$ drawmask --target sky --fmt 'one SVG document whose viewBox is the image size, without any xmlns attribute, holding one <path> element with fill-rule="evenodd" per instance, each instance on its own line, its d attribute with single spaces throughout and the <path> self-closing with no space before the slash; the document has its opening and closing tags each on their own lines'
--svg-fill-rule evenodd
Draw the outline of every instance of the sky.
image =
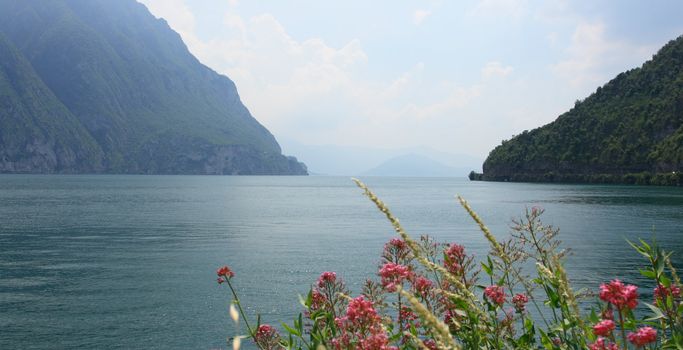
<svg viewBox="0 0 683 350">
<path fill-rule="evenodd" d="M 299 0 L 280 1 L 234 0 L 140 0 L 155 16 L 163 18 L 179 33 L 192 53 L 203 63 L 235 81 L 242 100 L 256 118 L 274 134 L 287 154 L 289 145 L 356 147 L 394 149 L 425 147 L 436 151 L 469 155 L 483 160 L 490 150 L 515 134 L 547 124 L 622 71 L 640 66 L 669 41 L 683 34 L 683 1 L 564 1 L 486 0 L 472 1 L 408 0 L 342 1 Z"/>
</svg>

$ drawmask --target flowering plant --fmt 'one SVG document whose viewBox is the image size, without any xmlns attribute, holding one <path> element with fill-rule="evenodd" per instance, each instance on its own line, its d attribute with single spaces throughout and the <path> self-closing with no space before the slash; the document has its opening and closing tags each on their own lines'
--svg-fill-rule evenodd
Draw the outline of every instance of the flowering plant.
<svg viewBox="0 0 683 350">
<path fill-rule="evenodd" d="M 439 244 L 429 237 L 411 238 L 383 202 L 358 180 L 354 180 L 375 205 L 385 214 L 399 236 L 385 243 L 378 272 L 379 282 L 370 279 L 366 281 L 359 296 L 353 297 L 341 279 L 333 272 L 323 272 L 302 301 L 303 311 L 291 325 L 282 322 L 283 336 L 271 325 L 261 324 L 259 317 L 255 329 L 249 324 L 230 281 L 235 275 L 227 266 L 217 270 L 219 285 L 226 282 L 234 296 L 230 316 L 238 323 L 240 314 L 246 324 L 248 335 L 260 349 L 350 349 L 373 350 L 424 349 L 592 349 L 683 349 L 683 303 L 681 297 L 681 282 L 670 259 L 671 254 L 643 241 L 632 245 L 650 264 L 640 272 L 655 283 L 654 299 L 652 304 L 639 300 L 638 287 L 615 279 L 599 286 L 599 308 L 585 313 L 578 301 L 593 297 L 590 293 L 574 291 L 563 266 L 565 250 L 560 249 L 556 237 L 558 230 L 541 222 L 542 209 L 534 207 L 526 211 L 523 217 L 513 222 L 511 238 L 503 242 L 496 239 L 464 199 L 458 197 L 461 204 L 477 224 L 490 244 L 490 253 L 478 265 L 461 244 Z M 641 303 L 651 311 L 652 317 L 638 319 L 633 311 Z M 239 349 L 242 337 L 234 337 L 233 348 Z M 536 266 L 532 273 L 523 267 Z"/>
</svg>

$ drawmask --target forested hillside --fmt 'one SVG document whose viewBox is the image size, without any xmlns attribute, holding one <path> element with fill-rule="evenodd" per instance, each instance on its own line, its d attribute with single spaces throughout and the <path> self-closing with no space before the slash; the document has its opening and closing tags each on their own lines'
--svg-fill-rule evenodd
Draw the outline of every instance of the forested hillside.
<svg viewBox="0 0 683 350">
<path fill-rule="evenodd" d="M 683 168 L 683 36 L 666 44 L 650 61 L 642 66 L 620 74 L 582 101 L 578 101 L 572 109 L 558 117 L 554 122 L 530 131 L 525 131 L 492 150 L 483 166 L 483 180 L 503 181 L 586 182 L 610 183 L 683 184 L 683 177 L 680 173 Z"/>
</svg>

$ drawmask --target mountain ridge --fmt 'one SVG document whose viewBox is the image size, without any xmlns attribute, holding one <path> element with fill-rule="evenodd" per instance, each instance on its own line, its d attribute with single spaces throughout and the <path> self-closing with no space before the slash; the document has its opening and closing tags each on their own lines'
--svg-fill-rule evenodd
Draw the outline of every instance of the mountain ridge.
<svg viewBox="0 0 683 350">
<path fill-rule="evenodd" d="M 33 167 L 15 165 L 35 158 L 35 150 L 26 148 L 0 159 L 2 172 L 76 173 L 83 172 L 163 174 L 307 174 L 306 167 L 294 158 L 283 155 L 275 137 L 252 116 L 241 101 L 234 82 L 199 62 L 189 51 L 178 34 L 169 27 L 165 20 L 155 18 L 145 6 L 133 0 L 112 1 L 100 0 L 58 0 L 47 2 L 21 2 L 0 0 L 0 32 L 30 66 L 35 74 L 31 80 L 39 80 L 81 125 L 98 147 L 91 145 L 87 137 L 80 137 L 88 147 L 92 146 L 96 159 L 76 157 L 78 165 L 56 166 L 49 162 Z M 58 140 L 68 136 L 58 129 L 50 138 Z M 0 113 L 1 120 L 10 121 L 8 107 Z M 11 149 L 11 145 L 0 144 L 0 150 Z M 33 99 L 23 104 L 38 104 L 43 103 Z M 41 129 L 33 123 L 30 129 Z M 51 102 L 50 93 L 44 95 Z"/>
</svg>

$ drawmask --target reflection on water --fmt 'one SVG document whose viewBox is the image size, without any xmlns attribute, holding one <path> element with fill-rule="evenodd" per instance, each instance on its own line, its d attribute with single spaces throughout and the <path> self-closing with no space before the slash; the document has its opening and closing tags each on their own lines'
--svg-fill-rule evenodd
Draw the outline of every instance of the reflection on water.
<svg viewBox="0 0 683 350">
<path fill-rule="evenodd" d="M 94 176 L 21 176 L 0 176 L 0 348 L 161 348 L 172 349 L 225 347 L 224 338 L 235 331 L 225 312 L 230 298 L 215 283 L 215 267 L 228 263 L 238 273 L 234 281 L 250 314 L 261 313 L 265 322 L 275 323 L 299 314 L 297 294 L 303 294 L 321 271 L 336 270 L 356 292 L 365 278 L 374 274 L 383 243 L 393 235 L 393 230 L 348 178 L 319 177 Z M 506 237 L 511 219 L 520 215 L 526 206 L 539 205 L 546 208 L 545 221 L 561 227 L 560 239 L 574 250 L 568 261 L 570 276 L 579 286 L 594 288 L 601 282 L 616 277 L 641 285 L 646 300 L 652 294 L 635 268 L 642 262 L 624 240 L 654 235 L 668 250 L 675 250 L 674 260 L 679 264 L 683 238 L 683 189 L 654 187 L 491 183 L 451 179 L 367 178 L 366 182 L 384 199 L 412 235 L 428 233 L 443 241 L 459 242 L 478 257 L 486 255 L 487 243 L 453 197 L 461 193 L 498 237 Z"/>
</svg>

